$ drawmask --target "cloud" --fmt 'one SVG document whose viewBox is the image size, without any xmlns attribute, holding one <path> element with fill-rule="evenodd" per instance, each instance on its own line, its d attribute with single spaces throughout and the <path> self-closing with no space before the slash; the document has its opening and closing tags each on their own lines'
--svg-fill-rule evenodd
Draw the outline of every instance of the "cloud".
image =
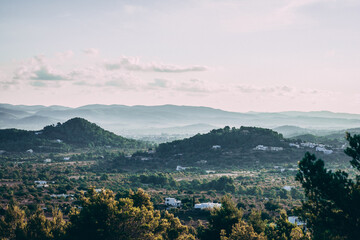
<svg viewBox="0 0 360 240">
<path fill-rule="evenodd" d="M 47 81 L 47 80 L 51 81 L 66 80 L 70 80 L 69 76 L 67 76 L 67 75 L 55 70 L 48 66 L 41 66 L 40 69 L 33 71 L 31 75 L 30 79 L 35 80 L 43 80 Z"/>
<path fill-rule="evenodd" d="M 165 79 L 154 79 L 154 81 L 149 83 L 148 84 L 149 87 L 156 88 L 167 88 L 169 85 L 169 81 Z"/>
<path fill-rule="evenodd" d="M 61 59 L 68 59 L 73 57 L 74 55 L 73 51 L 69 50 L 68 51 L 60 52 L 56 54 L 57 57 Z"/>
<path fill-rule="evenodd" d="M 13 79 L 20 80 L 28 79 L 29 80 L 37 80 L 54 81 L 71 80 L 71 78 L 66 74 L 62 73 L 62 72 L 51 67 L 47 62 L 44 56 L 35 56 L 35 57 L 31 59 L 21 66 L 15 70 L 13 75 Z"/>
<path fill-rule="evenodd" d="M 208 84 L 201 80 L 195 79 L 191 79 L 187 81 L 185 81 L 180 83 L 180 85 L 174 88 L 176 90 L 186 92 L 206 93 L 211 92 L 213 89 Z M 221 89 L 217 89 L 220 91 L 221 91 Z"/>
<path fill-rule="evenodd" d="M 84 53 L 87 55 L 92 56 L 94 56 L 98 55 L 100 51 L 98 49 L 92 48 L 87 48 L 89 49 L 84 49 L 83 52 Z"/>
<path fill-rule="evenodd" d="M 43 82 L 39 81 L 34 81 L 36 82 L 31 82 L 30 85 L 36 87 L 47 87 L 47 84 Z"/>
<path fill-rule="evenodd" d="M 185 72 L 192 72 L 205 71 L 209 69 L 205 66 L 202 66 L 196 65 L 185 67 L 176 65 L 157 63 L 141 63 L 139 59 L 140 58 L 132 57 L 127 57 L 123 56 L 120 60 L 113 62 L 111 62 L 105 63 L 105 68 L 108 70 L 115 70 L 124 69 L 130 71 L 156 72 L 178 73 Z"/>
<path fill-rule="evenodd" d="M 235 87 L 236 91 L 241 91 L 239 92 L 247 94 L 254 93 L 267 93 L 284 94 L 288 94 L 294 91 L 294 89 L 290 87 L 286 86 L 282 86 L 266 87 L 260 87 L 248 85 L 239 85 Z"/>
</svg>

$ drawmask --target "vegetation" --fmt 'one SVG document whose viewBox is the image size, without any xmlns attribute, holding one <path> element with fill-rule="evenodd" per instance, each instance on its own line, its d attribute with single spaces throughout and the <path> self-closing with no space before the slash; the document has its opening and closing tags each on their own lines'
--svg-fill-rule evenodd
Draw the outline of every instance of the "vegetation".
<svg viewBox="0 0 360 240">
<path fill-rule="evenodd" d="M 164 143 L 159 145 L 157 152 L 161 155 L 166 155 L 187 152 L 202 152 L 211 150 L 213 145 L 218 145 L 223 148 L 230 149 L 236 148 L 251 149 L 255 147 L 260 144 L 264 144 L 272 146 L 277 146 L 281 147 L 286 145 L 282 142 L 283 138 L 282 135 L 269 129 L 258 128 L 254 127 L 242 127 L 238 129 L 226 126 L 225 128 L 221 129 L 215 129 L 206 134 L 198 134 L 193 137 L 187 139 L 181 140 L 177 140 L 170 143 Z"/>
<path fill-rule="evenodd" d="M 187 139 L 161 145 L 155 150 L 143 143 L 124 139 L 106 131 L 82 119 L 74 119 L 65 123 L 46 127 L 39 133 L 17 130 L 2 130 L 10 136 L 3 135 L 6 147 L 13 144 L 14 148 L 25 148 L 19 140 L 26 139 L 25 143 L 42 144 L 49 151 L 51 144 L 64 146 L 64 151 L 37 152 L 30 154 L 22 152 L 0 152 L 0 239 L 211 239 L 231 240 L 240 239 L 296 240 L 315 239 L 355 239 L 359 234 L 359 204 L 360 136 L 348 134 L 349 147 L 344 152 L 352 158 L 350 167 L 341 149 L 333 148 L 334 153 L 330 155 L 317 152 L 325 161 L 315 158 L 315 149 L 290 147 L 289 143 L 297 144 L 268 129 L 242 127 L 238 129 L 226 127 Z M 221 208 L 202 210 L 194 209 L 194 204 L 206 202 L 222 203 Z M 166 196 L 181 200 L 182 205 L 177 208 L 170 208 L 163 203 Z M 283 147 L 282 151 L 258 151 L 253 148 L 260 144 L 268 146 Z M 289 222 L 288 216 L 299 216 L 307 228 Z M 295 163 L 308 150 L 301 162 L 297 173 Z M 177 171 L 179 164 L 187 168 Z M 213 145 L 221 145 L 214 150 Z"/>
<path fill-rule="evenodd" d="M 302 185 L 305 190 L 307 201 L 303 203 L 302 210 L 302 214 L 308 225 L 310 230 L 313 234 L 315 239 L 357 239 L 360 235 L 360 211 L 358 207 L 360 200 L 360 175 L 357 175 L 355 180 L 350 178 L 348 173 L 339 170 L 335 172 L 328 170 L 324 167 L 324 161 L 320 159 L 316 159 L 315 155 L 307 153 L 299 164 L 300 170 L 296 178 Z M 360 135 L 353 135 L 347 134 L 347 139 L 350 145 L 344 152 L 353 159 L 350 162 L 353 168 L 360 170 Z"/>
<path fill-rule="evenodd" d="M 68 151 L 75 148 L 88 147 L 114 147 L 130 149 L 141 149 L 149 145 L 143 142 L 124 138 L 101 128 L 95 124 L 81 118 L 73 118 L 62 124 L 45 126 L 41 131 L 30 131 L 11 129 L 0 130 L 0 149 L 7 151 L 19 152 L 23 152 L 30 149 L 37 152 L 51 152 Z"/>
</svg>

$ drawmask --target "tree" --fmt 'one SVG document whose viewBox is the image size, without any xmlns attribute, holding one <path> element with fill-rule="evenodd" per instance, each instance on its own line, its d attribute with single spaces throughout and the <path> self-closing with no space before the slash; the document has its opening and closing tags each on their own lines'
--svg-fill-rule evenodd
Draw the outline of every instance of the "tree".
<svg viewBox="0 0 360 240">
<path fill-rule="evenodd" d="M 179 219 L 180 218 L 175 218 L 173 214 L 169 214 L 166 210 L 164 216 L 162 220 L 162 224 L 165 228 L 165 230 L 162 236 L 164 240 L 186 239 L 191 240 L 195 240 L 195 237 L 191 234 L 189 232 L 189 228 L 186 226 L 182 225 Z"/>
<path fill-rule="evenodd" d="M 0 239 L 21 239 L 21 237 L 25 235 L 25 228 L 26 224 L 25 219 L 25 213 L 24 211 L 20 209 L 18 205 L 12 201 L 11 201 L 8 207 L 5 212 L 5 216 L 0 219 Z"/>
<path fill-rule="evenodd" d="M 232 230 L 232 226 L 237 223 L 241 220 L 243 214 L 241 210 L 237 208 L 229 195 L 227 195 L 222 198 L 221 204 L 221 208 L 214 208 L 211 213 L 209 220 L 209 229 L 206 230 L 204 234 L 203 239 L 219 239 L 220 234 L 223 229 L 226 237 L 230 234 Z"/>
<path fill-rule="evenodd" d="M 129 240 L 142 239 L 147 240 L 160 239 L 195 239 L 192 235 L 188 233 L 187 227 L 181 225 L 180 221 L 171 214 L 166 213 L 162 220 L 159 211 L 155 211 L 148 195 L 141 188 L 136 193 L 130 192 L 127 197 L 116 200 L 113 192 L 108 190 L 104 190 L 98 193 L 92 188 L 88 193 L 88 195 L 81 198 L 82 210 L 73 209 L 70 215 L 70 225 L 67 234 L 67 239 L 116 239 Z"/>
<path fill-rule="evenodd" d="M 26 226 L 26 239 L 29 240 L 47 240 L 54 239 L 51 233 L 51 224 L 49 220 L 47 220 L 42 210 L 38 208 L 35 212 L 29 219 Z"/>
<path fill-rule="evenodd" d="M 232 228 L 231 235 L 230 233 L 229 237 L 224 236 L 225 234 L 224 232 L 222 233 L 221 240 L 265 240 L 266 238 L 263 234 L 259 234 L 255 232 L 253 226 L 249 225 L 249 224 L 242 220 L 239 221 L 239 222 L 235 224 Z"/>
<path fill-rule="evenodd" d="M 267 228 L 265 232 L 268 239 L 269 240 L 290 240 L 292 239 L 291 234 L 292 231 L 296 226 L 292 224 L 288 221 L 288 218 L 286 213 L 285 210 L 281 210 L 280 215 L 280 217 L 276 220 L 275 224 L 270 224 Z"/>
<path fill-rule="evenodd" d="M 335 172 L 328 170 L 324 167 L 324 163 L 321 159 L 317 159 L 314 154 L 306 153 L 304 157 L 299 164 L 299 171 L 296 178 L 303 186 L 307 200 L 302 205 L 302 216 L 306 221 L 307 225 L 312 233 L 315 239 L 336 239 L 340 238 L 347 239 L 358 239 L 360 235 L 360 210 L 359 206 L 360 200 L 360 177 L 358 174 L 355 182 L 349 178 L 347 173 L 339 170 Z M 347 139 L 350 145 L 344 152 L 353 159 L 349 163 L 360 172 L 360 135 L 353 135 L 347 134 Z"/>
<path fill-rule="evenodd" d="M 63 218 L 62 212 L 57 208 L 54 208 L 52 212 L 53 219 L 50 221 L 51 229 L 51 234 L 54 240 L 55 239 L 64 239 L 66 232 L 67 225 L 64 219 Z"/>
<path fill-rule="evenodd" d="M 255 232 L 259 234 L 265 231 L 266 225 L 266 221 L 263 221 L 261 217 L 261 212 L 260 210 L 252 209 L 250 216 L 249 214 L 248 222 L 253 228 Z"/>
</svg>

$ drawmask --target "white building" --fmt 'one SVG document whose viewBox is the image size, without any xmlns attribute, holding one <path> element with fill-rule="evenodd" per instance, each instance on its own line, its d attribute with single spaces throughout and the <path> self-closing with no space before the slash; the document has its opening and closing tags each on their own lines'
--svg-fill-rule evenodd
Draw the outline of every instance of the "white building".
<svg viewBox="0 0 360 240">
<path fill-rule="evenodd" d="M 290 190 L 294 187 L 290 186 L 284 186 L 283 189 L 285 189 L 287 191 L 292 191 Z"/>
<path fill-rule="evenodd" d="M 51 159 L 47 158 L 49 159 L 45 159 L 44 162 L 45 163 L 51 163 Z"/>
<path fill-rule="evenodd" d="M 306 147 L 313 148 L 317 146 L 317 144 L 316 143 L 306 142 L 305 143 L 301 143 L 299 144 L 303 147 Z"/>
<path fill-rule="evenodd" d="M 270 150 L 273 151 L 283 151 L 283 147 L 270 147 Z"/>
<path fill-rule="evenodd" d="M 34 151 L 31 149 L 29 149 L 25 152 L 29 153 L 33 153 Z"/>
<path fill-rule="evenodd" d="M 183 167 L 179 165 L 176 167 L 177 172 L 178 171 L 186 170 L 186 167 Z"/>
<path fill-rule="evenodd" d="M 329 150 L 324 147 L 318 146 L 317 148 L 316 146 L 316 151 L 318 151 L 323 152 L 323 153 L 328 155 L 333 153 L 333 150 Z"/>
<path fill-rule="evenodd" d="M 61 197 L 66 198 L 71 196 L 72 197 L 75 195 L 71 194 L 51 194 L 50 197 L 55 198 L 63 198 Z"/>
<path fill-rule="evenodd" d="M 205 203 L 195 204 L 194 208 L 199 209 L 211 209 L 215 207 L 220 208 L 221 206 L 221 204 L 219 203 L 214 203 L 209 202 Z"/>
<path fill-rule="evenodd" d="M 70 159 L 70 157 L 64 157 L 64 161 L 69 161 Z"/>
<path fill-rule="evenodd" d="M 56 139 L 57 144 L 58 143 L 62 143 L 63 141 L 59 139 Z"/>
<path fill-rule="evenodd" d="M 299 144 L 289 143 L 289 146 L 292 147 L 300 148 L 300 145 Z"/>
<path fill-rule="evenodd" d="M 254 149 L 254 150 L 267 151 L 268 149 L 268 147 L 263 145 L 257 145 Z"/>
<path fill-rule="evenodd" d="M 221 149 L 221 146 L 219 145 L 213 145 L 212 148 L 213 150 L 217 150 Z"/>
<path fill-rule="evenodd" d="M 47 181 L 43 181 L 39 180 L 40 181 L 35 181 L 33 182 L 37 185 L 35 186 L 39 188 L 42 187 L 49 187 L 49 184 L 48 186 Z"/>
<path fill-rule="evenodd" d="M 305 224 L 304 222 L 300 221 L 298 217 L 296 216 L 289 216 L 288 219 L 289 222 L 296 225 L 300 226 Z"/>
<path fill-rule="evenodd" d="M 165 205 L 170 206 L 176 207 L 180 207 L 181 205 L 181 200 L 177 200 L 174 198 L 165 198 Z"/>
</svg>

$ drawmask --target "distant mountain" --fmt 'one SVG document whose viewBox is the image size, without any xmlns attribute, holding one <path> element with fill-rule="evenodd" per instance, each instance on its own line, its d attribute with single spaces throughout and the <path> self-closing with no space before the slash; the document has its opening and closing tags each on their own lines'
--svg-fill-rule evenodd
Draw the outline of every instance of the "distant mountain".
<svg viewBox="0 0 360 240">
<path fill-rule="evenodd" d="M 100 105 L 102 104 L 88 105 L 76 108 L 72 108 L 60 106 L 28 106 L 20 105 L 0 104 L 0 129 L 9 128 L 16 128 L 30 130 L 39 129 L 45 125 L 54 124 L 58 122 L 63 122 L 70 118 L 81 117 L 95 123 L 104 128 L 108 129 L 117 134 L 142 137 L 140 136 L 151 134 L 189 134 L 202 133 L 211 129 L 206 129 L 205 125 L 209 125 L 215 128 L 230 126 L 238 127 L 243 126 L 251 126 L 269 128 L 274 129 L 283 126 L 294 126 L 294 129 L 275 129 L 287 136 L 293 136 L 302 134 L 313 133 L 324 135 L 332 131 L 337 131 L 343 129 L 356 128 L 360 127 L 360 114 L 334 113 L 325 111 L 315 112 L 299 112 L 293 111 L 273 113 L 260 113 L 254 112 L 242 113 L 225 111 L 206 107 L 182 106 L 171 105 L 149 106 Z"/>
<path fill-rule="evenodd" d="M 28 149 L 32 149 L 36 151 L 46 152 L 47 151 L 63 151 L 70 148 L 97 147 L 103 147 L 107 146 L 128 149 L 132 148 L 132 149 L 144 147 L 147 145 L 143 142 L 125 138 L 105 130 L 93 123 L 81 118 L 73 118 L 62 124 L 50 125 L 45 127 L 39 131 L 30 131 L 14 129 L 8 129 L 0 130 L 0 149 L 8 151 L 24 151 Z"/>
</svg>

